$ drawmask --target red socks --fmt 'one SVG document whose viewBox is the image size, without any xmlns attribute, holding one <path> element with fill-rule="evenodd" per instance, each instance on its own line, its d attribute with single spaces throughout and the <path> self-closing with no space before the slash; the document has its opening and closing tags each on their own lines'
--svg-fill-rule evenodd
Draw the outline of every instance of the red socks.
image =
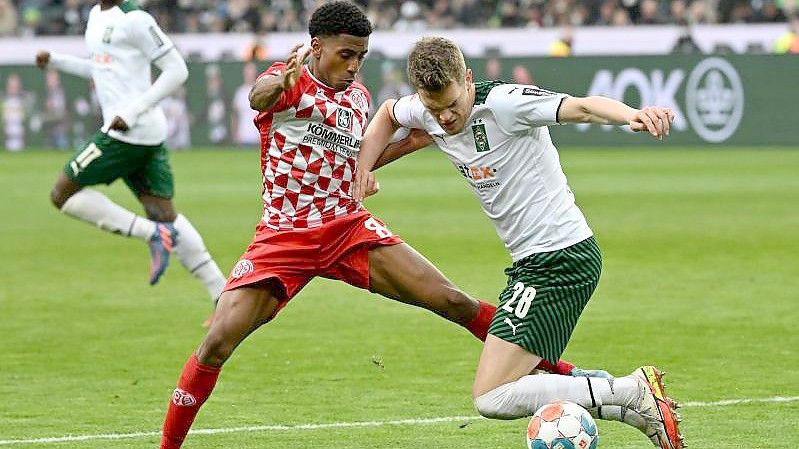
<svg viewBox="0 0 799 449">
<path fill-rule="evenodd" d="M 160 449 L 178 449 L 183 442 L 199 409 L 212 392 L 220 372 L 221 368 L 199 364 L 196 354 L 192 354 L 183 369 L 178 386 L 173 393 L 163 427 L 163 434 Z"/>
<path fill-rule="evenodd" d="M 475 336 L 482 341 L 485 341 L 489 327 L 496 311 L 496 306 L 479 300 L 479 309 L 478 313 L 473 320 L 466 324 L 465 327 Z"/>
<path fill-rule="evenodd" d="M 550 362 L 546 360 L 542 359 L 540 363 L 535 367 L 538 369 L 547 371 L 553 374 L 570 375 L 575 366 L 568 362 L 561 360 L 555 365 Z"/>
</svg>

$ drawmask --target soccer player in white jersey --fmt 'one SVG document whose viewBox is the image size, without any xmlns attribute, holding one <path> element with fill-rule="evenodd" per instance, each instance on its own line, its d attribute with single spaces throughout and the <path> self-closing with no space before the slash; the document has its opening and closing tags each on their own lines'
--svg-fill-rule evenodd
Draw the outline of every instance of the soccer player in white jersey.
<svg viewBox="0 0 799 449">
<path fill-rule="evenodd" d="M 201 236 L 184 215 L 176 213 L 172 200 L 174 191 L 173 178 L 164 141 L 167 135 L 167 122 L 159 102 L 181 86 L 188 76 L 186 64 L 170 40 L 159 27 L 151 15 L 137 8 L 131 1 L 102 0 L 91 9 L 84 39 L 91 53 L 90 60 L 41 50 L 36 57 L 36 63 L 41 69 L 53 68 L 94 81 L 103 114 L 104 125 L 85 146 L 77 150 L 68 161 L 52 189 L 51 198 L 54 205 L 66 214 L 93 224 L 106 231 L 138 238 L 148 243 L 151 255 L 150 285 L 157 283 L 168 264 L 170 253 L 174 252 L 184 267 L 204 284 L 212 301 L 217 301 L 225 282 L 225 278 L 206 248 Z M 146 218 L 124 208 L 90 186 L 103 183 L 108 184 L 121 177 L 145 208 Z M 151 83 L 151 67 L 154 63 L 162 72 L 155 81 Z"/>
<path fill-rule="evenodd" d="M 602 255 L 568 185 L 546 126 L 567 123 L 627 124 L 635 131 L 649 132 L 659 140 L 668 134 L 673 112 L 667 108 L 651 107 L 639 111 L 615 100 L 601 97 L 578 98 L 528 85 L 508 84 L 498 81 L 475 83 L 459 48 L 448 39 L 433 37 L 418 41 L 408 58 L 408 75 L 418 94 L 384 102 L 369 126 L 362 143 L 354 191 L 355 200 L 362 200 L 376 183 L 371 171 L 393 134 L 400 128 L 424 129 L 469 183 L 511 254 L 513 265 L 505 271 L 509 279 L 493 319 L 479 363 L 473 389 L 474 404 L 481 414 L 490 418 L 513 419 L 532 415 L 539 407 L 556 400 L 569 400 L 586 407 L 597 417 L 625 422 L 644 432 L 661 449 L 678 449 L 683 447 L 674 402 L 665 395 L 660 371 L 651 366 L 641 367 L 628 376 L 612 379 L 568 377 L 554 374 L 530 375 L 531 369 L 543 359 L 557 360 L 566 346 L 576 322 L 599 281 Z"/>
</svg>

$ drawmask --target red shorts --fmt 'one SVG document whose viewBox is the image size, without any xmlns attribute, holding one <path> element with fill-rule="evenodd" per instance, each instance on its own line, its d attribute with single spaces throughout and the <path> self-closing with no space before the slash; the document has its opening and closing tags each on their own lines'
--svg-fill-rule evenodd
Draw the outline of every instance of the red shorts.
<svg viewBox="0 0 799 449">
<path fill-rule="evenodd" d="M 223 291 L 275 281 L 282 288 L 275 292 L 281 302 L 277 310 L 282 309 L 311 279 L 317 276 L 340 280 L 364 289 L 369 289 L 369 274 L 368 251 L 374 247 L 399 244 L 403 242 L 400 237 L 393 234 L 382 222 L 367 211 L 364 210 L 339 218 L 316 228 L 286 231 L 274 231 L 261 222 L 257 227 L 253 241 L 233 269 Z"/>
</svg>

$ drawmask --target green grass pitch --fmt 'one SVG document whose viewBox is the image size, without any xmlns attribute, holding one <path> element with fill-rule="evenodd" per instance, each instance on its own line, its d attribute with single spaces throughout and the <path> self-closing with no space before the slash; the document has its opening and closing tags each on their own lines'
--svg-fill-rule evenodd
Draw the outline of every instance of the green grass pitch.
<svg viewBox="0 0 799 449">
<path fill-rule="evenodd" d="M 564 357 L 586 368 L 602 367 L 622 376 L 639 365 L 653 363 L 668 371 L 669 394 L 690 405 L 683 410 L 686 441 L 692 448 L 793 448 L 799 445 L 799 306 L 799 152 L 782 149 L 687 149 L 658 151 L 642 150 L 565 149 L 562 162 L 578 201 L 604 249 L 605 267 L 599 289 L 583 315 Z M 49 189 L 67 154 L 33 151 L 0 157 L 0 448 L 156 448 L 166 404 L 184 361 L 205 334 L 200 325 L 211 309 L 203 288 L 174 260 L 159 286 L 147 286 L 148 254 L 144 243 L 104 233 L 60 214 L 48 202 Z M 481 346 L 467 332 L 427 312 L 398 304 L 333 281 L 315 280 L 274 321 L 250 337 L 227 363 L 215 392 L 198 416 L 194 429 L 223 429 L 227 432 L 189 435 L 185 448 L 205 448 L 523 448 L 526 420 L 504 422 L 474 419 L 469 390 Z M 427 150 L 377 172 L 383 190 L 366 205 L 466 291 L 494 302 L 505 281 L 502 271 L 510 259 L 462 178 L 440 154 Z M 249 243 L 261 210 L 259 160 L 256 151 L 198 151 L 173 154 L 178 206 L 198 228 L 225 273 Z M 600 448 L 648 448 L 650 443 L 637 431 L 615 423 L 600 422 Z M 141 211 L 122 183 L 100 189 L 130 208 Z M 252 426 L 323 424 L 346 423 L 319 428 L 245 429 Z M 458 417 L 440 422 L 383 422 Z M 718 404 L 727 399 L 753 400 L 747 403 Z M 72 435 L 76 441 L 46 440 Z"/>
</svg>

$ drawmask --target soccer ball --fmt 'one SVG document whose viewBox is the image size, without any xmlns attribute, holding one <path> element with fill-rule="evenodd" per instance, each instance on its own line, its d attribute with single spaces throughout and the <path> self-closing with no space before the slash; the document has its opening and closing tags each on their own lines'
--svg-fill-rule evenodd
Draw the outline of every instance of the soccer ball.
<svg viewBox="0 0 799 449">
<path fill-rule="evenodd" d="M 527 449 L 596 449 L 598 442 L 598 433 L 596 424 L 586 409 L 572 402 L 558 401 L 543 406 L 536 412 L 529 422 L 527 432 Z"/>
</svg>

